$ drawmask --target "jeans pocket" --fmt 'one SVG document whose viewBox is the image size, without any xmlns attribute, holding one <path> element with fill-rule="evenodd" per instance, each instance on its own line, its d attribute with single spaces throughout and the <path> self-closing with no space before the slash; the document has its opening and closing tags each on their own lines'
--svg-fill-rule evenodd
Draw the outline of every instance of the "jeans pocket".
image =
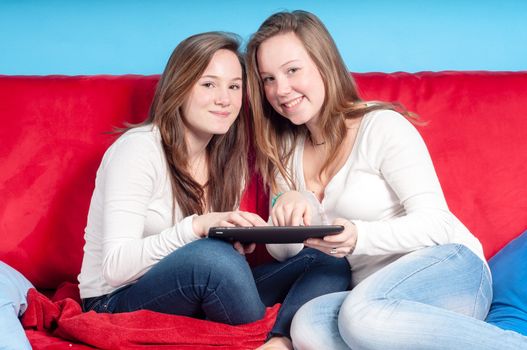
<svg viewBox="0 0 527 350">
<path fill-rule="evenodd" d="M 102 296 L 89 298 L 82 299 L 82 303 L 81 301 L 83 311 L 86 312 L 91 311 L 100 312 L 101 306 L 106 298 L 106 294 Z"/>
<path fill-rule="evenodd" d="M 82 300 L 82 307 L 85 312 L 93 310 L 99 313 L 113 313 L 115 309 L 116 304 L 124 291 L 128 289 L 132 285 L 128 285 L 120 288 L 108 294 L 96 297 L 88 298 Z"/>
</svg>

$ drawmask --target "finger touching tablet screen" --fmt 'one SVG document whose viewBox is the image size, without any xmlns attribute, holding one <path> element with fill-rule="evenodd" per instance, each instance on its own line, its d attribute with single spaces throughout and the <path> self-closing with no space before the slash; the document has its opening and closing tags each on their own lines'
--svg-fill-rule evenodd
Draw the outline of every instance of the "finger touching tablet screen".
<svg viewBox="0 0 527 350">
<path fill-rule="evenodd" d="M 300 243 L 309 238 L 321 238 L 325 236 L 337 234 L 343 231 L 344 227 L 341 225 L 318 225 L 314 226 L 265 226 L 243 227 L 210 227 L 208 236 L 212 238 L 216 238 L 234 242 L 238 241 L 242 243 Z"/>
</svg>

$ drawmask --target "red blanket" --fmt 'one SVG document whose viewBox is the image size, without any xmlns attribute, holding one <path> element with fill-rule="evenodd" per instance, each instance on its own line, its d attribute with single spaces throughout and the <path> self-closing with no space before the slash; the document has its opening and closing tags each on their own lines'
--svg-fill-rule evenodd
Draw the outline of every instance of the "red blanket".
<svg viewBox="0 0 527 350">
<path fill-rule="evenodd" d="M 234 326 L 186 317 L 163 314 L 145 310 L 127 313 L 113 314 L 96 313 L 92 311 L 83 314 L 79 303 L 70 298 L 54 302 L 32 288 L 28 294 L 28 307 L 21 320 L 34 349 L 89 349 L 84 344 L 103 349 L 232 349 L 254 349 L 263 343 L 274 322 L 279 308 L 278 304 L 268 309 L 263 319 L 246 325 Z"/>
</svg>

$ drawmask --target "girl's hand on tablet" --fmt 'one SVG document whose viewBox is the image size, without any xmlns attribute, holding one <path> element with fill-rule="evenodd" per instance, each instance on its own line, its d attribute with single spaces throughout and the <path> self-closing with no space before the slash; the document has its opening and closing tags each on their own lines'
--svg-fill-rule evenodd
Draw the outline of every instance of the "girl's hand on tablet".
<svg viewBox="0 0 527 350">
<path fill-rule="evenodd" d="M 351 254 L 355 248 L 357 240 L 357 230 L 355 225 L 348 220 L 338 218 L 333 221 L 333 225 L 340 225 L 344 226 L 344 230 L 340 233 L 335 235 L 328 235 L 323 238 L 312 238 L 308 239 L 304 242 L 305 246 L 317 249 L 329 255 L 340 258 Z"/>
<path fill-rule="evenodd" d="M 202 238 L 207 236 L 210 227 L 220 226 L 224 227 L 245 226 L 265 226 L 268 224 L 258 215 L 253 213 L 242 211 L 233 211 L 231 212 L 214 212 L 193 217 L 193 230 L 196 235 Z"/>
<path fill-rule="evenodd" d="M 307 226 L 311 224 L 311 208 L 308 202 L 300 192 L 296 191 L 289 191 L 282 194 L 277 198 L 271 211 L 271 215 L 272 221 L 275 226 L 294 226 L 305 225 Z"/>
</svg>

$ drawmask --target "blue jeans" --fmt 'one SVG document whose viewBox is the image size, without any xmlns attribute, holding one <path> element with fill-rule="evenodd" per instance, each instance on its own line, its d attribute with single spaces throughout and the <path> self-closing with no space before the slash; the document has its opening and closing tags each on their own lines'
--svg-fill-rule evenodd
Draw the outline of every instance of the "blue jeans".
<svg viewBox="0 0 527 350">
<path fill-rule="evenodd" d="M 83 307 L 85 311 L 92 310 L 111 313 L 126 312 L 144 309 L 165 313 L 207 319 L 212 321 L 235 325 L 249 323 L 261 319 L 264 315 L 266 306 L 271 306 L 279 302 L 283 304 L 271 333 L 289 336 L 290 323 L 297 309 L 307 301 L 322 294 L 345 290 L 349 284 L 350 278 L 349 265 L 345 259 L 337 259 L 308 248 L 286 262 L 268 264 L 254 269 L 254 275 L 244 257 L 237 252 L 230 243 L 212 239 L 201 239 L 178 249 L 160 261 L 135 283 L 124 287 L 104 296 L 83 299 Z"/>
<path fill-rule="evenodd" d="M 293 321 L 291 333 L 295 349 L 392 349 L 462 350 L 475 349 L 481 350 L 492 349 L 509 350 L 527 349 L 527 338 L 514 332 L 504 330 L 484 322 L 492 299 L 491 277 L 485 264 L 464 245 L 448 244 L 421 249 L 406 255 L 370 276 L 349 292 L 335 293 L 317 298 L 304 305 L 297 313 Z"/>
<path fill-rule="evenodd" d="M 18 317 L 22 315 L 27 306 L 27 293 L 30 288 L 33 288 L 32 284 L 20 273 L 6 264 L 0 261 L 0 348 L 7 350 L 19 350 L 32 349 L 26 336 Z"/>
<path fill-rule="evenodd" d="M 350 268 L 347 259 L 333 257 L 311 248 L 306 248 L 294 256 L 283 262 L 276 262 L 256 267 L 253 271 L 255 282 L 262 301 L 267 306 L 272 306 L 278 302 L 282 303 L 275 323 L 269 336 L 277 335 L 290 337 L 290 328 L 293 317 L 299 308 L 311 299 L 330 293 L 348 290 L 351 278 Z"/>
</svg>

